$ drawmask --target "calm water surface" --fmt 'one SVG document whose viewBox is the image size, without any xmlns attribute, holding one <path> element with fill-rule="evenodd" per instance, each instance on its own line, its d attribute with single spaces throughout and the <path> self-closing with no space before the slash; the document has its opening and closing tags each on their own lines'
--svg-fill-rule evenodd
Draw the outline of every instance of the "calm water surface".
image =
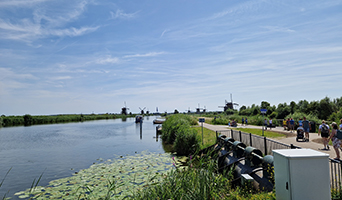
<svg viewBox="0 0 342 200">
<path fill-rule="evenodd" d="M 31 187 L 33 180 L 38 178 L 43 173 L 42 178 L 38 184 L 42 186 L 47 185 L 49 181 L 70 176 L 81 169 L 87 168 L 100 159 L 111 159 L 118 155 L 131 155 L 146 150 L 153 152 L 164 153 L 161 142 L 156 140 L 155 136 L 156 132 L 156 126 L 152 122 L 156 117 L 144 117 L 144 122 L 140 130 L 140 124 L 136 124 L 134 118 L 127 118 L 126 122 L 121 119 L 109 120 L 90 121 L 79 123 L 75 123 L 44 125 L 0 128 L 0 183 L 9 169 L 12 168 L 0 189 L 0 200 L 9 191 L 7 197 L 13 197 L 13 199 L 17 199 L 13 194 Z"/>
</svg>

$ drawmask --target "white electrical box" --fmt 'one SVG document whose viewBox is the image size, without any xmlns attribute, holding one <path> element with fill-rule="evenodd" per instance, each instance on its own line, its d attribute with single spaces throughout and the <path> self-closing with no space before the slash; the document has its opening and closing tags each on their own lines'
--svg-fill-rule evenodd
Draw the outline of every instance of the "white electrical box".
<svg viewBox="0 0 342 200">
<path fill-rule="evenodd" d="M 279 150 L 273 150 L 275 178 L 276 200 L 326 200 L 331 199 L 329 167 L 329 155 L 321 152 L 310 149 L 283 149 Z"/>
</svg>

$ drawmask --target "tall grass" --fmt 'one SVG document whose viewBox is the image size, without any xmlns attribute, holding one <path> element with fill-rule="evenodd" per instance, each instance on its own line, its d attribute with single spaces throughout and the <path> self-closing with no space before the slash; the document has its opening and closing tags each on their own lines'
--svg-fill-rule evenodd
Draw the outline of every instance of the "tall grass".
<svg viewBox="0 0 342 200">
<path fill-rule="evenodd" d="M 191 117 L 187 115 L 181 114 L 176 114 L 168 117 L 163 124 L 162 133 L 161 137 L 164 143 L 172 145 L 172 151 L 177 152 L 178 155 L 188 155 L 195 152 L 195 151 L 199 150 L 200 146 L 200 140 L 197 134 L 197 130 L 191 129 L 191 125 L 195 123 L 197 124 L 197 120 L 195 120 Z"/>
<path fill-rule="evenodd" d="M 181 199 L 185 200 L 202 199 L 275 199 L 275 193 L 265 193 L 256 191 L 244 186 L 236 188 L 233 188 L 231 183 L 232 177 L 232 171 L 227 171 L 222 174 L 217 174 L 217 162 L 209 156 L 205 158 L 197 156 L 193 161 L 190 156 L 190 161 L 187 167 L 180 167 L 173 170 L 164 177 L 163 181 L 155 185 L 146 188 L 140 191 L 133 196 L 132 199 L 142 200 L 147 199 Z"/>
</svg>

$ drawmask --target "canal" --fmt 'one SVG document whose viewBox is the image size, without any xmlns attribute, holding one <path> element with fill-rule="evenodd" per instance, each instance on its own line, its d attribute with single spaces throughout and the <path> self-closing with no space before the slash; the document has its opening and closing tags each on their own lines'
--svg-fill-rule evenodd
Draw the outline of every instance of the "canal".
<svg viewBox="0 0 342 200">
<path fill-rule="evenodd" d="M 15 193 L 30 188 L 34 180 L 36 180 L 42 175 L 38 185 L 46 185 L 52 180 L 63 178 L 71 176 L 82 169 L 89 168 L 92 164 L 102 160 L 112 159 L 118 155 L 133 155 L 140 152 L 145 151 L 160 153 L 164 153 L 161 141 L 156 139 L 156 125 L 153 124 L 153 120 L 157 118 L 155 115 L 148 117 L 144 117 L 144 121 L 142 125 L 136 124 L 134 118 L 107 120 L 89 121 L 77 123 L 72 123 L 13 127 L 0 128 L 0 183 L 8 171 L 9 172 L 0 189 L 0 199 L 7 193 L 6 197 L 12 197 L 12 199 L 18 199 Z"/>
</svg>

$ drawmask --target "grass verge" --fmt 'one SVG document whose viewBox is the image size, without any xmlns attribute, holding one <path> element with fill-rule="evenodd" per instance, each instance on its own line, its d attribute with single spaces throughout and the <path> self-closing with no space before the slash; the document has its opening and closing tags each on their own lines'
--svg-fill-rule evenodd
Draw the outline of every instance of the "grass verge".
<svg viewBox="0 0 342 200">
<path fill-rule="evenodd" d="M 283 134 L 271 131 L 264 130 L 264 134 L 263 136 L 262 131 L 261 129 L 245 128 L 233 128 L 233 130 L 237 130 L 247 133 L 251 133 L 255 135 L 268 137 L 269 138 L 276 138 L 287 137 Z"/>
</svg>

